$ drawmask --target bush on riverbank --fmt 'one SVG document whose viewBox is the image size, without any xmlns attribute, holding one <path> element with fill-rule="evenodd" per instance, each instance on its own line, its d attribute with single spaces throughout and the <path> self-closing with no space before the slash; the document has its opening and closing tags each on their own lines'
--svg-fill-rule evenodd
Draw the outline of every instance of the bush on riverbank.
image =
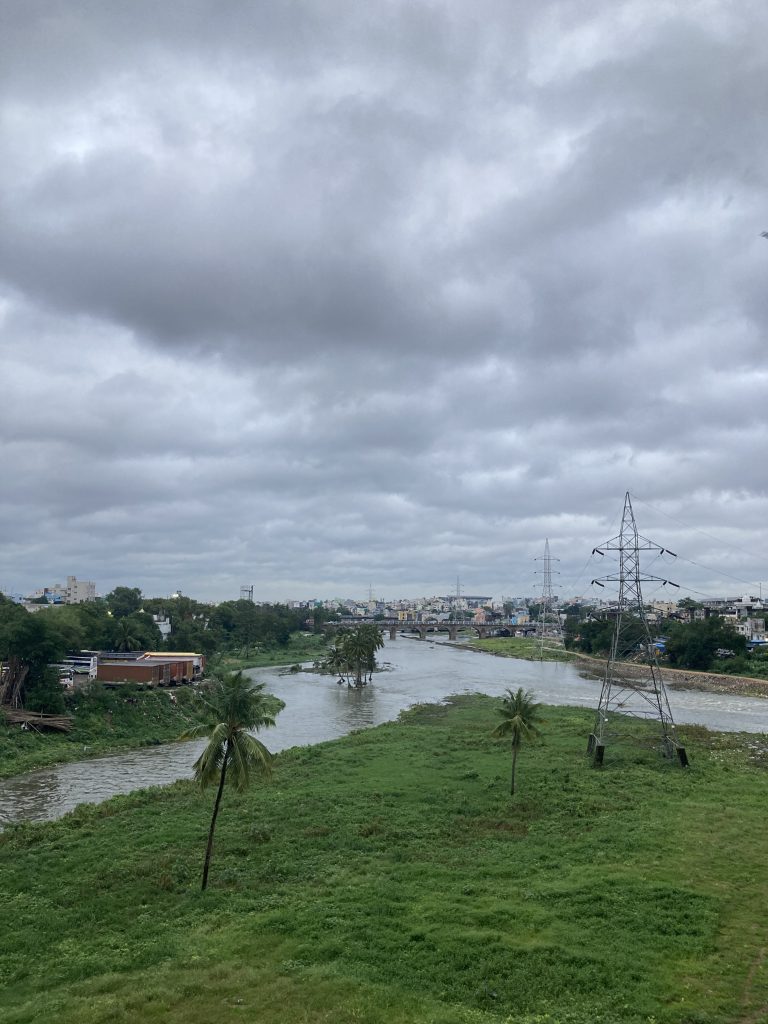
<svg viewBox="0 0 768 1024">
<path fill-rule="evenodd" d="M 583 755 L 591 712 L 547 707 L 544 738 L 524 751 L 518 800 L 507 797 L 510 749 L 490 738 L 495 700 L 462 696 L 448 706 L 425 706 L 406 713 L 401 721 L 324 744 L 291 750 L 279 758 L 273 782 L 240 796 L 228 789 L 217 838 L 215 879 L 206 894 L 199 894 L 199 862 L 211 808 L 187 782 L 81 809 L 56 824 L 19 826 L 0 836 L 0 925 L 5 952 L 0 961 L 0 1019 L 20 1023 L 55 1019 L 63 1024 L 150 1021 L 195 1023 L 244 1020 L 401 1024 L 426 1021 L 455 1024 L 718 1024 L 762 1019 L 768 1000 L 768 979 L 762 969 L 768 840 L 764 826 L 766 739 L 686 730 L 692 770 L 637 753 L 625 752 L 620 767 L 595 771 Z"/>
</svg>

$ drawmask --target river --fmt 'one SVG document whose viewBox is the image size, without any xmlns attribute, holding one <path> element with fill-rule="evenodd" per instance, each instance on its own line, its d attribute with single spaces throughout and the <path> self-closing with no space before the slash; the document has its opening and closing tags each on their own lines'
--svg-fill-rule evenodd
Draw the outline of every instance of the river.
<svg viewBox="0 0 768 1024">
<path fill-rule="evenodd" d="M 286 674 L 284 669 L 260 669 L 249 672 L 286 703 L 275 728 L 260 735 L 272 751 L 329 740 L 396 718 L 400 711 L 414 703 L 439 701 L 454 693 L 482 692 L 498 696 L 507 686 L 533 688 L 537 700 L 550 704 L 595 707 L 599 699 L 600 681 L 584 677 L 569 663 L 527 661 L 490 656 L 460 649 L 445 642 L 420 641 L 401 638 L 387 642 L 379 657 L 391 670 L 375 674 L 373 683 L 360 691 L 337 685 L 332 678 L 309 673 Z M 140 788 L 166 784 L 191 776 L 191 767 L 203 745 L 203 740 L 162 745 L 34 771 L 0 782 L 0 825 L 23 820 L 54 820 L 84 802 L 96 802 Z M 768 732 L 768 699 L 670 689 L 670 703 L 677 724 L 697 723 L 725 731 Z"/>
</svg>

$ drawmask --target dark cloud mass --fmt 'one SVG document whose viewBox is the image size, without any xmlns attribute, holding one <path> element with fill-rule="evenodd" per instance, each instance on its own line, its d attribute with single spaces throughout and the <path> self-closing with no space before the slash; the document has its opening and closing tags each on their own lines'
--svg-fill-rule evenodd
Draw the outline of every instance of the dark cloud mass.
<svg viewBox="0 0 768 1024">
<path fill-rule="evenodd" d="M 382 596 L 447 591 L 458 572 L 471 592 L 532 593 L 534 559 L 548 536 L 567 592 L 588 592 L 589 574 L 579 575 L 593 545 L 611 534 L 626 489 L 637 495 L 641 528 L 690 559 L 668 571 L 696 591 L 732 594 L 768 578 L 767 424 L 768 230 L 767 8 L 758 2 L 630 0 L 354 4 L 301 0 L 295 4 L 8 0 L 0 36 L 0 532 L 0 588 L 20 592 L 75 572 L 107 590 L 118 582 L 223 599 L 251 581 L 262 598 L 364 594 L 370 581 Z"/>
</svg>

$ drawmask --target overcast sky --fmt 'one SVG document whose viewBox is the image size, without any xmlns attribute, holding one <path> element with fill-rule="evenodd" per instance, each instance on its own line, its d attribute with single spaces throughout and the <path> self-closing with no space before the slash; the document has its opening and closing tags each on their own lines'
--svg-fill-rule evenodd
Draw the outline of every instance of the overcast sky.
<svg viewBox="0 0 768 1024">
<path fill-rule="evenodd" d="M 691 561 L 660 559 L 651 570 L 706 594 L 740 593 L 768 577 L 768 239 L 768 7 L 763 0 L 478 0 L 472 2 L 266 0 L 2 0 L 0 35 L 0 589 L 21 592 L 74 575 L 95 580 L 100 593 L 124 583 L 158 596 L 177 589 L 206 600 L 235 597 L 246 582 L 264 599 L 376 594 L 385 597 L 449 592 L 459 574 L 467 594 L 530 594 L 546 536 L 560 564 L 559 590 L 590 594 L 590 549 L 616 532 L 625 490 L 633 492 L 640 530 Z"/>
</svg>

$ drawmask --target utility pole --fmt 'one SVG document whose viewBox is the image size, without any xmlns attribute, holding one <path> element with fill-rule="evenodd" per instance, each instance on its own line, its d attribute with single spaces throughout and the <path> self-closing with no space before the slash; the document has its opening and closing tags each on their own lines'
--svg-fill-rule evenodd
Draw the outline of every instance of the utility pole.
<svg viewBox="0 0 768 1024">
<path fill-rule="evenodd" d="M 535 561 L 543 561 L 543 569 L 536 572 L 543 576 L 541 599 L 537 620 L 536 637 L 539 642 L 539 660 L 543 660 L 544 644 L 546 637 L 561 639 L 561 633 L 559 616 L 554 609 L 554 600 L 552 592 L 552 573 L 551 562 L 560 560 L 551 558 L 548 538 L 545 542 L 544 555 Z M 556 569 L 554 574 L 560 574 Z"/>
<path fill-rule="evenodd" d="M 666 553 L 674 557 L 674 553 L 638 534 L 629 492 L 626 492 L 620 532 L 617 536 L 592 551 L 603 558 L 607 551 L 619 552 L 619 571 L 591 582 L 602 587 L 605 582 L 618 583 L 619 589 L 612 640 L 593 731 L 589 738 L 588 752 L 596 766 L 603 765 L 606 748 L 620 741 L 647 741 L 649 723 L 654 726 L 653 733 L 660 742 L 662 753 L 668 757 L 677 756 L 682 766 L 689 764 L 685 749 L 678 741 L 655 646 L 650 633 L 641 588 L 643 581 L 678 586 L 668 580 L 642 572 L 641 552 L 656 552 L 657 557 Z M 645 723 L 638 733 L 632 727 L 639 722 Z"/>
</svg>

